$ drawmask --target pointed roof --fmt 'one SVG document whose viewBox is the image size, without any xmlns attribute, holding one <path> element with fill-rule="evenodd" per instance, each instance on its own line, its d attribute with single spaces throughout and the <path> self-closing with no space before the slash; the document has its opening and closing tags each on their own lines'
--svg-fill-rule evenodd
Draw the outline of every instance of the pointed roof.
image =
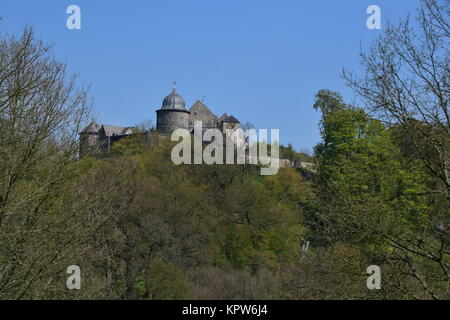
<svg viewBox="0 0 450 320">
<path fill-rule="evenodd" d="M 223 113 L 225 114 L 221 114 L 223 115 L 219 117 L 217 121 L 220 122 L 221 122 L 225 119 L 229 117 L 227 113 Z"/>
<path fill-rule="evenodd" d="M 232 115 L 228 117 L 221 121 L 225 122 L 236 123 L 240 123 L 239 120 L 238 120 L 233 116 Z"/>
<path fill-rule="evenodd" d="M 92 121 L 88 126 L 81 131 L 81 133 L 98 133 L 100 131 L 101 127 L 102 126 L 98 124 L 94 121 Z"/>
<path fill-rule="evenodd" d="M 200 101 L 198 99 L 190 109 L 191 115 L 194 115 L 201 114 L 206 117 L 209 118 L 213 119 L 217 119 L 217 116 L 205 105 Z"/>
</svg>

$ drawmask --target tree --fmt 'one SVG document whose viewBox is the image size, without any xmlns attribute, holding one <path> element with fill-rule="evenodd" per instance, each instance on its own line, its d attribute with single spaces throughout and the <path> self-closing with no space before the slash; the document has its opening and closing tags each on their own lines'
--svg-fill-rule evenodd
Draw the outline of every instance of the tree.
<svg viewBox="0 0 450 320">
<path fill-rule="evenodd" d="M 70 263 L 67 259 L 78 240 L 77 235 L 68 231 L 78 213 L 71 211 L 69 207 L 71 178 L 76 173 L 70 162 L 77 158 L 78 146 L 78 133 L 90 116 L 90 104 L 87 97 L 87 90 L 78 88 L 75 75 L 71 76 L 67 73 L 65 64 L 60 62 L 53 57 L 52 49 L 36 38 L 32 29 L 27 27 L 20 37 L 10 36 L 1 36 L 0 41 L 0 298 L 51 297 L 58 286 L 54 281 L 58 274 L 62 274 Z"/>
<path fill-rule="evenodd" d="M 155 125 L 153 121 L 154 120 L 148 119 L 142 121 L 135 126 L 136 128 L 145 132 L 146 131 L 152 131 L 154 128 L 155 130 Z"/>
<path fill-rule="evenodd" d="M 444 298 L 448 296 L 449 257 L 444 233 L 436 230 L 434 218 L 436 208 L 427 196 L 426 192 L 430 179 L 416 163 L 403 157 L 401 150 L 394 142 L 394 131 L 384 126 L 381 121 L 371 118 L 361 109 L 345 104 L 337 93 L 322 90 L 318 95 L 315 107 L 321 109 L 323 114 L 321 126 L 323 141 L 316 148 L 318 168 L 316 183 L 318 203 L 315 209 L 316 215 L 310 216 L 310 225 L 315 231 L 314 238 L 322 244 L 348 243 L 359 248 L 368 261 L 372 261 L 383 267 L 386 295 L 393 297 Z"/>
<path fill-rule="evenodd" d="M 401 21 L 397 24 L 390 24 L 384 33 L 372 46 L 368 51 L 361 53 L 363 72 L 363 77 L 357 77 L 351 72 L 344 71 L 343 76 L 349 85 L 362 99 L 370 112 L 379 117 L 395 131 L 397 140 L 405 156 L 412 165 L 424 167 L 430 179 L 422 193 L 427 195 L 426 203 L 430 204 L 427 223 L 428 227 L 426 235 L 409 235 L 395 240 L 395 247 L 434 262 L 439 265 L 437 272 L 442 274 L 444 281 L 448 283 L 450 277 L 448 255 L 450 215 L 448 210 L 450 203 L 450 154 L 449 71 L 449 51 L 448 46 L 450 31 L 449 17 L 450 11 L 450 0 L 422 0 L 415 24 L 408 18 Z M 410 260 L 404 259 L 405 267 L 411 275 L 419 281 L 424 289 L 434 298 L 439 297 L 429 285 L 430 278 L 426 281 Z"/>
<path fill-rule="evenodd" d="M 450 94 L 449 81 L 449 51 L 448 46 L 450 31 L 449 17 L 450 11 L 450 0 L 422 0 L 415 26 L 408 18 L 397 24 L 389 24 L 385 32 L 372 46 L 369 51 L 361 53 L 364 76 L 356 77 L 352 72 L 344 71 L 343 76 L 349 85 L 363 100 L 369 110 L 378 115 L 388 124 L 401 125 L 416 150 L 416 155 L 437 182 L 430 191 L 442 193 L 450 202 L 450 116 L 448 103 Z"/>
<path fill-rule="evenodd" d="M 183 274 L 181 270 L 174 265 L 166 263 L 158 258 L 153 261 L 146 274 L 145 285 L 146 289 L 150 298 L 156 300 L 171 300 L 188 299 L 191 295 L 190 291 L 191 291 L 190 285 L 186 278 Z"/>
</svg>

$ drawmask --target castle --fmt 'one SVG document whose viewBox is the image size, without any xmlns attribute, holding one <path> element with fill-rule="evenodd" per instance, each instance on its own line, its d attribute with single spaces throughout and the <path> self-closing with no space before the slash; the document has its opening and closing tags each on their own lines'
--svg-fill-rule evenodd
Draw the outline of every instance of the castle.
<svg viewBox="0 0 450 320">
<path fill-rule="evenodd" d="M 202 130 L 211 129 L 218 129 L 224 134 L 228 129 L 235 130 L 240 128 L 240 121 L 233 116 L 225 113 L 218 118 L 202 101 L 197 100 L 188 111 L 184 99 L 177 92 L 174 85 L 172 92 L 164 98 L 161 108 L 156 110 L 157 118 L 156 128 L 145 131 L 135 127 L 125 127 L 102 124 L 98 124 L 94 121 L 88 125 L 85 129 L 80 132 L 80 148 L 79 153 L 80 157 L 93 152 L 105 153 L 110 151 L 111 145 L 125 137 L 136 134 L 141 134 L 161 136 L 168 136 L 174 130 L 179 128 L 186 129 L 192 134 L 194 133 L 194 126 L 197 121 L 202 121 Z M 296 161 L 285 159 L 279 159 L 279 165 L 282 167 L 292 167 L 302 169 L 302 172 L 305 176 L 315 171 L 313 163 Z M 308 169 L 307 173 L 304 169 Z"/>
<path fill-rule="evenodd" d="M 188 111 L 184 99 L 178 94 L 174 85 L 172 92 L 164 98 L 161 108 L 156 111 L 157 117 L 156 128 L 146 132 L 147 134 L 168 135 L 174 130 L 180 128 L 187 129 L 193 133 L 195 121 L 202 121 L 203 129 L 217 128 L 223 132 L 228 129 L 236 129 L 240 127 L 240 123 L 238 119 L 225 113 L 218 118 L 203 102 L 197 100 Z M 80 132 L 80 157 L 86 154 L 91 150 L 95 149 L 101 152 L 108 152 L 112 144 L 125 137 L 134 134 L 142 133 L 143 131 L 134 127 L 125 127 L 102 124 L 98 124 L 94 121 Z"/>
</svg>

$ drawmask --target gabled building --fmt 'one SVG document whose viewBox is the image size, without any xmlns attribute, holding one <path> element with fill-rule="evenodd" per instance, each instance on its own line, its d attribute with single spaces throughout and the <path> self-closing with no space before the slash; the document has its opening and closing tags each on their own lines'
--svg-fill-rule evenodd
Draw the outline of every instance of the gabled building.
<svg viewBox="0 0 450 320">
<path fill-rule="evenodd" d="M 201 101 L 197 100 L 188 111 L 186 108 L 185 100 L 179 95 L 174 87 L 171 93 L 164 98 L 161 108 L 156 110 L 157 118 L 155 129 L 145 134 L 155 134 L 166 135 L 179 128 L 187 129 L 193 133 L 195 121 L 201 121 L 203 129 L 217 128 L 222 131 L 229 129 L 239 128 L 240 124 L 239 120 L 232 116 L 225 113 L 219 118 Z M 98 124 L 93 120 L 84 130 L 80 132 L 80 158 L 90 152 L 109 152 L 112 144 L 124 137 L 134 134 L 143 132 L 133 127 L 125 127 L 102 124 Z"/>
<path fill-rule="evenodd" d="M 109 125 L 104 124 L 100 125 L 93 121 L 82 131 L 80 133 L 80 157 L 82 157 L 90 152 L 109 152 L 111 145 L 115 142 L 126 136 L 139 132 L 139 130 L 133 127 L 125 127 Z"/>
<path fill-rule="evenodd" d="M 229 116 L 225 113 L 219 118 L 201 101 L 197 100 L 188 111 L 186 109 L 184 99 L 178 94 L 175 88 L 164 100 L 161 109 L 157 110 L 157 122 L 156 131 L 163 133 L 169 133 L 178 128 L 193 130 L 196 121 L 201 121 L 203 129 L 217 128 L 221 130 L 229 128 L 235 128 L 239 127 L 239 122 L 234 116 Z"/>
</svg>

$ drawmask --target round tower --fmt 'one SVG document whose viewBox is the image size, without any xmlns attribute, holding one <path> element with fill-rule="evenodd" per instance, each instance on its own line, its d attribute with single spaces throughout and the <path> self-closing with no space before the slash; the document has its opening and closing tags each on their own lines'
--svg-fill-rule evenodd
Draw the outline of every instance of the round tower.
<svg viewBox="0 0 450 320">
<path fill-rule="evenodd" d="M 156 111 L 157 115 L 157 131 L 169 133 L 178 128 L 188 129 L 189 119 L 190 112 L 185 108 L 185 102 L 183 98 L 176 92 L 175 85 L 173 89 L 169 95 L 164 98 L 163 103 L 161 109 Z"/>
</svg>

